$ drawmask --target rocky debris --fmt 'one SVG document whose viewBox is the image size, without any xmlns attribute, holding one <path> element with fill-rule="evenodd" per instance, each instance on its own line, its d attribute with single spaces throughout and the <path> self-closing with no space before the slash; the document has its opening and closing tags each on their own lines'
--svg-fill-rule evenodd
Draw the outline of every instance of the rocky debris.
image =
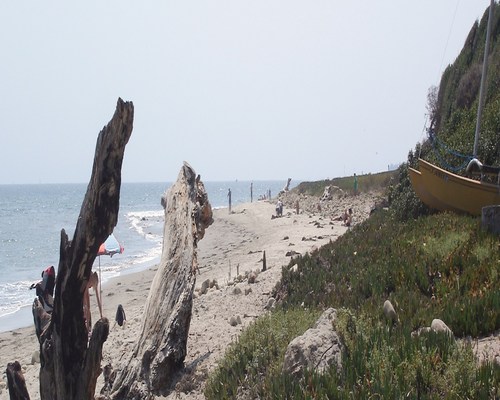
<svg viewBox="0 0 500 400">
<path fill-rule="evenodd" d="M 39 350 L 35 350 L 32 355 L 31 364 L 34 365 L 36 363 L 40 363 L 40 354 Z"/>
<path fill-rule="evenodd" d="M 253 284 L 255 283 L 257 278 L 257 274 L 256 273 L 252 271 L 252 273 L 251 271 L 249 275 L 248 273 L 248 282 L 249 284 Z"/>
<path fill-rule="evenodd" d="M 296 209 L 297 204 L 300 204 L 300 213 L 304 213 L 313 216 L 321 216 L 333 221 L 342 221 L 342 216 L 350 207 L 353 211 L 353 225 L 354 225 L 367 219 L 374 208 L 383 208 L 388 202 L 382 194 L 374 192 L 363 192 L 356 196 L 352 196 L 334 186 L 329 186 L 330 198 L 324 196 L 324 192 L 322 197 L 298 193 L 294 190 L 284 193 L 281 197 L 283 203 L 286 208 Z"/>
<path fill-rule="evenodd" d="M 449 327 L 440 319 L 433 319 L 430 329 L 437 333 L 445 333 L 451 336 L 452 337 L 454 336 L 453 333 Z"/>
<path fill-rule="evenodd" d="M 256 270 L 254 271 L 246 271 L 244 275 L 239 275 L 235 277 L 233 281 L 229 281 L 228 283 L 229 287 L 231 285 L 235 285 L 239 283 L 248 282 L 246 283 L 252 284 L 257 282 L 257 278 L 259 274 L 260 271 Z"/>
<path fill-rule="evenodd" d="M 286 257 L 288 257 L 299 256 L 301 254 L 293 250 L 290 251 L 286 252 Z"/>
<path fill-rule="evenodd" d="M 344 191 L 337 186 L 325 186 L 323 194 L 320 198 L 321 201 L 325 201 L 332 200 L 335 194 L 338 198 L 346 197 Z"/>
<path fill-rule="evenodd" d="M 394 324 L 398 322 L 399 320 L 396 312 L 392 304 L 388 299 L 384 303 L 383 308 L 383 312 L 386 318 L 386 319 Z"/>
<path fill-rule="evenodd" d="M 200 289 L 198 291 L 200 295 L 206 294 L 210 288 L 211 289 L 214 288 L 219 289 L 219 287 L 217 282 L 215 279 L 211 280 L 210 279 L 206 279 L 206 280 L 202 282 Z"/>
<path fill-rule="evenodd" d="M 275 309 L 276 301 L 274 297 L 270 297 L 265 307 L 263 307 L 267 310 Z"/>
<path fill-rule="evenodd" d="M 322 374 L 331 366 L 335 365 L 339 370 L 341 367 L 341 354 L 343 346 L 336 332 L 333 327 L 333 323 L 336 317 L 336 310 L 332 308 L 328 308 L 316 322 L 314 326 L 306 331 L 303 335 L 299 336 L 291 341 L 288 346 L 285 355 L 283 367 L 283 371 L 292 375 L 298 378 L 302 377 L 304 368 Z"/>
<path fill-rule="evenodd" d="M 248 294 L 252 293 L 252 288 L 250 287 L 246 288 L 245 288 L 244 292 L 245 296 L 250 295 Z"/>
<path fill-rule="evenodd" d="M 411 333 L 411 336 L 414 338 L 427 333 L 431 332 L 448 334 L 449 336 L 453 338 L 454 336 L 452 330 L 440 319 L 433 319 L 433 320 L 430 327 L 421 327 Z"/>
<path fill-rule="evenodd" d="M 232 316 L 229 321 L 229 324 L 232 326 L 236 326 L 242 323 L 241 319 L 239 315 L 235 316 Z"/>
<path fill-rule="evenodd" d="M 242 292 L 241 288 L 239 286 L 235 286 L 233 289 L 232 293 L 235 295 L 240 295 Z"/>
</svg>

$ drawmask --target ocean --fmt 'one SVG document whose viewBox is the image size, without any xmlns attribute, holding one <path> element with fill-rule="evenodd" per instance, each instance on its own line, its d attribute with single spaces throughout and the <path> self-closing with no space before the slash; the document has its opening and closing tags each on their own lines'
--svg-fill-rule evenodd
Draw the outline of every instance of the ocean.
<svg viewBox="0 0 500 400">
<path fill-rule="evenodd" d="M 36 293 L 28 287 L 41 279 L 41 273 L 48 265 L 54 265 L 57 273 L 61 229 L 65 230 L 71 240 L 88 184 L 48 184 L 14 185 L 0 185 L 0 332 L 20 328 L 32 324 L 31 306 Z M 122 183 L 118 221 L 113 233 L 125 250 L 122 254 L 96 257 L 93 270 L 100 270 L 103 284 L 111 278 L 123 274 L 140 271 L 158 263 L 161 253 L 164 216 L 160 200 L 164 192 L 170 187 L 172 183 Z M 250 181 L 232 181 L 230 182 L 204 182 L 212 208 L 228 207 L 227 189 L 231 189 L 232 206 L 250 202 Z M 286 180 L 281 181 L 253 181 L 253 202 L 270 191 L 273 198 L 286 184 Z"/>
</svg>

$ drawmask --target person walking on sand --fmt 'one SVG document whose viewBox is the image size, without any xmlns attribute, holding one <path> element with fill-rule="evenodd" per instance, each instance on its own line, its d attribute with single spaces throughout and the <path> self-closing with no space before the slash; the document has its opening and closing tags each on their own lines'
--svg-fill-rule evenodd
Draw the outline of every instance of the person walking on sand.
<svg viewBox="0 0 500 400">
<path fill-rule="evenodd" d="M 253 182 L 251 182 L 250 186 L 250 190 L 251 204 L 253 201 Z"/>
<path fill-rule="evenodd" d="M 227 193 L 229 208 L 229 212 L 231 215 L 231 190 L 229 187 L 228 191 L 228 195 Z"/>
</svg>

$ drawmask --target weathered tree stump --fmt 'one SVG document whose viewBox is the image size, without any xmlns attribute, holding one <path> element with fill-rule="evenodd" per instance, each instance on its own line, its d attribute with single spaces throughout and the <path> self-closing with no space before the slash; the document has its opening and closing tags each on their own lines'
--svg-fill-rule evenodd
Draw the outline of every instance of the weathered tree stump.
<svg viewBox="0 0 500 400">
<path fill-rule="evenodd" d="M 104 317 L 96 323 L 89 340 L 83 313 L 83 296 L 100 244 L 104 242 L 116 225 L 118 216 L 121 179 L 121 169 L 125 147 L 130 137 L 133 126 L 133 104 L 118 99 L 116 110 L 113 117 L 100 133 L 97 140 L 92 174 L 77 222 L 73 238 L 70 242 L 64 228 L 61 232 L 60 256 L 57 277 L 53 311 L 50 320 L 36 299 L 33 307 L 33 311 L 40 347 L 41 368 L 40 373 L 40 396 L 42 400 L 93 399 L 97 377 L 101 372 L 102 347 L 108 335 L 110 322 Z"/>
<path fill-rule="evenodd" d="M 141 334 L 130 357 L 119 371 L 114 383 L 111 398 L 116 399 L 151 399 L 154 395 L 167 393 L 171 386 L 174 373 L 182 368 L 187 350 L 187 341 L 192 311 L 192 303 L 198 265 L 197 254 L 197 242 L 203 238 L 205 230 L 213 221 L 211 207 L 203 184 L 192 168 L 186 162 L 180 172 L 176 182 L 162 198 L 162 204 L 165 210 L 165 219 L 162 255 L 158 270 L 153 281 L 146 304 L 142 324 Z"/>
<path fill-rule="evenodd" d="M 493 205 L 489 206 L 486 206 L 482 208 L 481 226 L 488 231 L 497 235 L 500 235 L 500 205 Z"/>
</svg>

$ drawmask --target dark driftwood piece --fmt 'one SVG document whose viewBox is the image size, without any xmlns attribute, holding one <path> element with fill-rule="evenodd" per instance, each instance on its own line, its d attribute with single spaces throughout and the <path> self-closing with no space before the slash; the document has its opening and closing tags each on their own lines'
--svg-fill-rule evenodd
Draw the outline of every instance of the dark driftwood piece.
<svg viewBox="0 0 500 400">
<path fill-rule="evenodd" d="M 104 317 L 94 325 L 89 341 L 83 313 L 83 296 L 100 244 L 105 241 L 116 225 L 118 216 L 121 179 L 121 169 L 125 147 L 132 133 L 134 108 L 132 102 L 124 102 L 119 98 L 114 116 L 99 134 L 97 141 L 92 174 L 78 219 L 73 238 L 70 242 L 64 228 L 61 232 L 60 257 L 58 268 L 53 312 L 49 320 L 36 300 L 33 306 L 35 324 L 40 323 L 37 333 L 40 344 L 40 396 L 42 400 L 93 399 L 97 377 L 101 372 L 102 347 L 107 338 L 109 330 L 109 321 Z"/>
<path fill-rule="evenodd" d="M 25 381 L 22 371 L 20 363 L 16 361 L 12 363 L 8 363 L 6 371 L 7 378 L 10 398 L 10 400 L 30 400 Z"/>
<path fill-rule="evenodd" d="M 165 210 L 165 219 L 162 255 L 158 270 L 153 281 L 146 304 L 142 324 L 142 332 L 129 359 L 128 358 L 114 381 L 111 398 L 116 399 L 149 399 L 158 394 L 165 394 L 170 388 L 173 376 L 183 365 L 186 354 L 187 341 L 192 311 L 192 303 L 198 265 L 197 254 L 197 242 L 203 238 L 206 229 L 212 222 L 212 210 L 203 184 L 189 165 L 185 163 L 180 172 L 176 182 L 162 198 L 162 204 Z"/>
</svg>

